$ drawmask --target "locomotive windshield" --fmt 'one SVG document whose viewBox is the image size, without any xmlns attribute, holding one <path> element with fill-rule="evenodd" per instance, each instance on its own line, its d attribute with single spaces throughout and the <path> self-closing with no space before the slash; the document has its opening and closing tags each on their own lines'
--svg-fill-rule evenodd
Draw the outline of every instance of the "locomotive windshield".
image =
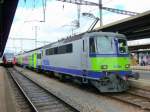
<svg viewBox="0 0 150 112">
<path fill-rule="evenodd" d="M 114 38 L 113 37 L 105 36 L 97 36 L 95 37 L 91 37 L 89 41 L 90 45 L 90 53 L 94 53 L 107 54 L 112 54 L 116 53 L 115 44 Z"/>
</svg>

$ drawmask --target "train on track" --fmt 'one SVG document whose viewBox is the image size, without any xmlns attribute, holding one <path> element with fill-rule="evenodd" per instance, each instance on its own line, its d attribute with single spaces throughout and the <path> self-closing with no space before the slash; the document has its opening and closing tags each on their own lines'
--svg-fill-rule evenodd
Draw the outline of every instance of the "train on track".
<svg viewBox="0 0 150 112">
<path fill-rule="evenodd" d="M 2 65 L 6 67 L 11 67 L 16 64 L 16 59 L 14 55 L 14 53 L 4 53 L 2 57 Z"/>
<path fill-rule="evenodd" d="M 128 50 L 127 41 L 125 36 L 121 34 L 108 32 L 89 32 L 85 33 L 84 33 L 63 39 L 58 41 L 39 48 L 26 52 L 16 55 L 17 64 L 21 66 L 31 68 L 36 70 L 41 71 L 53 72 L 63 79 L 70 77 L 71 79 L 76 80 L 82 83 L 87 84 L 91 84 L 97 88 L 100 92 L 119 92 L 126 91 L 129 87 L 128 82 L 128 78 L 132 77 L 133 78 L 138 78 L 138 74 L 132 72 L 130 68 L 130 58 Z"/>
</svg>

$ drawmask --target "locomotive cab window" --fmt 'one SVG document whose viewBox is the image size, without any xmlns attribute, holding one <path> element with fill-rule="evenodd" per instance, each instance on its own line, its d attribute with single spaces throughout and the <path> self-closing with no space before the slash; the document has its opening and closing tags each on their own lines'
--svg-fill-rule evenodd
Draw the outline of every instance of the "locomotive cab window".
<svg viewBox="0 0 150 112">
<path fill-rule="evenodd" d="M 120 54 L 121 53 L 127 53 L 128 51 L 127 47 L 127 43 L 126 40 L 122 39 L 118 39 L 118 45 Z"/>
<path fill-rule="evenodd" d="M 90 38 L 89 42 L 90 46 L 90 53 L 94 53 L 105 54 L 112 54 L 116 53 L 115 45 L 114 38 L 115 37 L 105 36 L 98 36 L 100 35 Z"/>
</svg>

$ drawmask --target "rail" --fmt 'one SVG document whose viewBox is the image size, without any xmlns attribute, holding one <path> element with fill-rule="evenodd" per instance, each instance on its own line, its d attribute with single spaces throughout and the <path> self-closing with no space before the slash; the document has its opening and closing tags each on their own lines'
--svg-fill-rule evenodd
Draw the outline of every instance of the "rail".
<svg viewBox="0 0 150 112">
<path fill-rule="evenodd" d="M 73 107 L 63 101 L 55 96 L 45 89 L 38 85 L 28 78 L 23 75 L 19 72 L 12 68 L 9 68 L 8 71 L 12 77 L 15 82 L 18 86 L 32 107 L 35 112 L 43 112 L 47 111 L 54 112 L 52 111 L 59 112 L 78 112 L 78 110 L 77 110 Z"/>
</svg>

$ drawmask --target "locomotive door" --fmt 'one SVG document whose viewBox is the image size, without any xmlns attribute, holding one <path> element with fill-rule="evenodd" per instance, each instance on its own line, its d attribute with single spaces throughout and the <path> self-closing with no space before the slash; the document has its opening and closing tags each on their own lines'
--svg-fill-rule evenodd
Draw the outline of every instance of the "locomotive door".
<svg viewBox="0 0 150 112">
<path fill-rule="evenodd" d="M 88 65 L 87 61 L 88 57 L 88 45 L 87 38 L 83 38 L 82 43 L 81 57 L 81 66 L 82 70 L 86 72 Z M 86 75 L 86 73 L 83 74 Z"/>
</svg>

